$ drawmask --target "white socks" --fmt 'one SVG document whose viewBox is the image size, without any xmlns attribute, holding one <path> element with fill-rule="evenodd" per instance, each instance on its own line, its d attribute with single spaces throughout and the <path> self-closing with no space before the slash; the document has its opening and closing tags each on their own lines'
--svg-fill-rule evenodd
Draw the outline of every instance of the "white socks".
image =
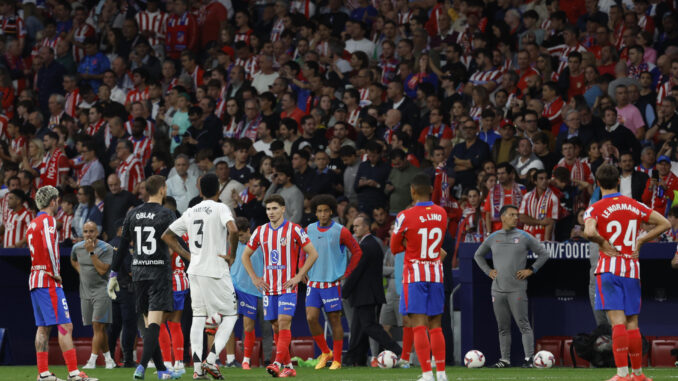
<svg viewBox="0 0 678 381">
<path fill-rule="evenodd" d="M 219 353 L 222 351 L 231 335 L 234 326 L 237 320 L 237 314 L 232 316 L 222 316 L 222 320 L 216 332 L 213 346 L 215 351 L 210 350 L 206 360 L 210 365 L 215 363 Z"/>
<path fill-rule="evenodd" d="M 202 374 L 202 370 L 201 366 L 203 346 L 203 333 L 205 325 L 206 317 L 198 317 L 194 316 L 192 319 L 192 323 L 190 331 L 190 338 L 191 346 L 193 353 L 194 369 L 198 374 Z"/>
<path fill-rule="evenodd" d="M 93 353 L 92 353 L 88 361 L 88 363 L 92 363 L 92 364 L 96 363 L 97 358 L 98 360 L 98 355 Z"/>
<path fill-rule="evenodd" d="M 227 354 L 226 358 L 226 362 L 228 363 L 232 363 L 235 359 L 235 355 L 233 354 Z"/>
<path fill-rule="evenodd" d="M 243 363 L 250 363 L 250 358 L 248 357 L 243 357 Z"/>
<path fill-rule="evenodd" d="M 110 351 L 108 351 L 103 354 L 105 361 L 110 362 L 110 361 L 114 361 L 110 354 Z"/>
<path fill-rule="evenodd" d="M 617 368 L 617 375 L 621 377 L 627 377 L 629 373 L 628 371 L 628 367 L 619 367 L 621 368 Z"/>
</svg>

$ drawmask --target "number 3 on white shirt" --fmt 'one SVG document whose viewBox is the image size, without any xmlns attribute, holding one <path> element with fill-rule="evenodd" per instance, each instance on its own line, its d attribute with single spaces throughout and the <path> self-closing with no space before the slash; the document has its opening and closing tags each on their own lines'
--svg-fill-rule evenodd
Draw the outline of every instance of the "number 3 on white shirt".
<svg viewBox="0 0 678 381">
<path fill-rule="evenodd" d="M 439 228 L 434 228 L 430 230 L 425 228 L 418 229 L 418 233 L 421 237 L 421 254 L 420 258 L 423 260 L 427 259 L 435 259 L 439 256 L 440 252 L 435 250 L 441 240 L 443 236 L 442 230 Z M 429 240 L 432 242 L 429 245 Z"/>
</svg>

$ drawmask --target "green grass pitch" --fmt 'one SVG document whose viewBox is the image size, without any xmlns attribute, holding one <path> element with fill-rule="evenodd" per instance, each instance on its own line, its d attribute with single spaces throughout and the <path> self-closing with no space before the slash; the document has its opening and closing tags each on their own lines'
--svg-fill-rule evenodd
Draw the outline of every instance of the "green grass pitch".
<svg viewBox="0 0 678 381">
<path fill-rule="evenodd" d="M 468 369 L 459 367 L 447 368 L 448 379 L 461 381 L 499 380 L 582 380 L 600 381 L 607 380 L 615 374 L 615 369 L 580 369 L 564 368 L 542 369 L 526 369 L 516 368 L 496 370 L 492 369 Z M 331 381 L 351 381 L 355 380 L 386 381 L 401 381 L 416 380 L 421 372 L 419 368 L 403 369 L 347 368 L 336 371 L 323 370 L 319 371 L 307 368 L 297 368 L 298 375 L 296 380 Z M 37 370 L 32 366 L 5 366 L 0 368 L 0 380 L 4 381 L 25 380 L 36 380 Z M 272 378 L 262 367 L 247 371 L 239 369 L 222 369 L 225 380 L 268 380 Z M 119 369 L 107 370 L 102 368 L 86 372 L 92 377 L 97 377 L 102 381 L 128 381 L 132 380 L 133 369 Z M 678 368 L 664 368 L 662 369 L 648 369 L 645 374 L 655 380 L 678 380 Z M 54 366 L 49 369 L 59 377 L 66 379 L 66 369 L 62 366 Z M 149 369 L 146 375 L 146 380 L 157 380 L 153 370 Z M 192 380 L 192 375 L 187 373 L 180 380 Z"/>
</svg>

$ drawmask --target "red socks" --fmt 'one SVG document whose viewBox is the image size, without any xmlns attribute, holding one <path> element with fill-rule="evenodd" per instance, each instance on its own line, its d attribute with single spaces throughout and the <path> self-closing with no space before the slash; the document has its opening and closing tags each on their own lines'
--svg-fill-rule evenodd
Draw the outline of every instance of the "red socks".
<svg viewBox="0 0 678 381">
<path fill-rule="evenodd" d="M 69 373 L 77 370 L 78 369 L 76 352 L 75 348 L 73 348 L 64 352 L 63 353 L 63 357 L 64 359 Z"/>
<path fill-rule="evenodd" d="M 280 329 L 278 336 L 279 341 L 277 342 L 276 349 L 276 362 L 284 365 L 285 364 L 289 363 L 289 347 L 291 339 L 291 330 L 286 330 Z"/>
<path fill-rule="evenodd" d="M 436 369 L 437 373 L 445 370 L 446 351 L 445 344 L 445 340 L 442 332 L 442 328 L 438 327 L 430 330 L 429 332 L 430 336 L 430 342 L 432 353 L 435 359 Z"/>
<path fill-rule="evenodd" d="M 413 328 L 415 350 L 419 361 L 421 365 L 422 372 L 426 373 L 432 371 L 431 358 L 431 349 L 427 332 L 427 328 L 424 326 L 418 326 Z"/>
<path fill-rule="evenodd" d="M 325 354 L 330 352 L 330 350 L 328 346 L 325 338 L 323 334 L 313 336 L 313 338 L 321 351 L 321 352 Z"/>
<path fill-rule="evenodd" d="M 255 340 L 255 332 L 254 330 L 249 332 L 244 332 L 244 341 L 243 345 L 244 347 L 244 357 L 251 358 L 253 350 L 253 348 Z"/>
<path fill-rule="evenodd" d="M 343 337 L 342 339 L 334 340 L 333 343 L 333 360 L 337 362 L 341 363 L 342 359 L 343 343 Z"/>
<path fill-rule="evenodd" d="M 412 349 L 413 341 L 413 327 L 403 327 L 403 342 L 401 358 L 405 361 L 410 361 L 410 354 Z"/>
<path fill-rule="evenodd" d="M 628 337 L 628 349 L 631 365 L 632 370 L 641 369 L 642 365 L 642 338 L 639 329 L 636 329 L 627 331 Z"/>
<path fill-rule="evenodd" d="M 172 355 L 170 339 L 169 334 L 167 328 L 164 323 L 160 325 L 158 340 L 158 344 L 162 353 L 162 357 L 164 362 L 172 362 Z"/>
<path fill-rule="evenodd" d="M 275 347 L 273 351 L 272 352 L 272 357 L 271 362 L 275 362 L 276 361 L 277 353 L 277 347 L 279 343 L 279 333 L 275 333 L 274 331 L 274 339 Z"/>
<path fill-rule="evenodd" d="M 181 323 L 177 322 L 168 322 L 167 324 L 170 332 L 172 345 L 174 353 L 174 357 L 175 361 L 183 361 L 184 357 L 184 336 L 182 330 Z"/>
<path fill-rule="evenodd" d="M 615 362 L 617 368 L 622 368 L 628 366 L 629 338 L 627 331 L 625 326 L 621 324 L 613 326 L 612 332 L 612 337 L 613 343 L 612 343 Z"/>
<path fill-rule="evenodd" d="M 39 374 L 48 371 L 48 352 L 37 352 L 37 364 L 38 372 Z"/>
</svg>

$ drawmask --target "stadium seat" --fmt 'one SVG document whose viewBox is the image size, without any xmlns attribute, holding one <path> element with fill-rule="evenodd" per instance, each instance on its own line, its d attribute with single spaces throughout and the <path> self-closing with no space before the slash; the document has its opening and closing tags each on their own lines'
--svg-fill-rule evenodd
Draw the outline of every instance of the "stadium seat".
<svg viewBox="0 0 678 381">
<path fill-rule="evenodd" d="M 291 357 L 299 357 L 305 360 L 310 358 L 314 358 L 315 352 L 315 343 L 312 337 L 301 337 L 299 338 L 295 338 L 291 340 L 291 345 L 290 349 L 291 353 L 290 352 Z"/>
<path fill-rule="evenodd" d="M 568 338 L 563 341 L 563 366 L 568 367 L 573 367 L 574 365 L 572 358 L 570 349 L 572 346 L 573 339 Z M 575 353 L 575 358 L 577 366 L 578 367 L 586 368 L 590 367 L 590 363 L 580 357 Z"/>
<path fill-rule="evenodd" d="M 674 367 L 675 365 L 676 357 L 671 355 L 671 350 L 678 348 L 678 337 L 657 337 L 652 341 L 650 354 L 651 360 L 651 365 L 654 367 Z"/>
<path fill-rule="evenodd" d="M 91 338 L 74 338 L 73 343 L 76 350 L 76 354 L 79 365 L 85 364 L 91 355 Z M 61 350 L 58 341 L 58 337 L 52 337 L 49 342 L 49 359 L 48 357 L 49 364 L 59 365 L 63 365 L 65 364 Z M 102 355 L 97 361 L 97 365 L 105 365 Z"/>
<path fill-rule="evenodd" d="M 536 352 L 543 350 L 551 352 L 554 356 L 556 360 L 554 366 L 561 366 L 563 362 L 563 341 L 568 337 L 560 336 L 547 336 L 543 337 L 536 341 Z"/>
</svg>

